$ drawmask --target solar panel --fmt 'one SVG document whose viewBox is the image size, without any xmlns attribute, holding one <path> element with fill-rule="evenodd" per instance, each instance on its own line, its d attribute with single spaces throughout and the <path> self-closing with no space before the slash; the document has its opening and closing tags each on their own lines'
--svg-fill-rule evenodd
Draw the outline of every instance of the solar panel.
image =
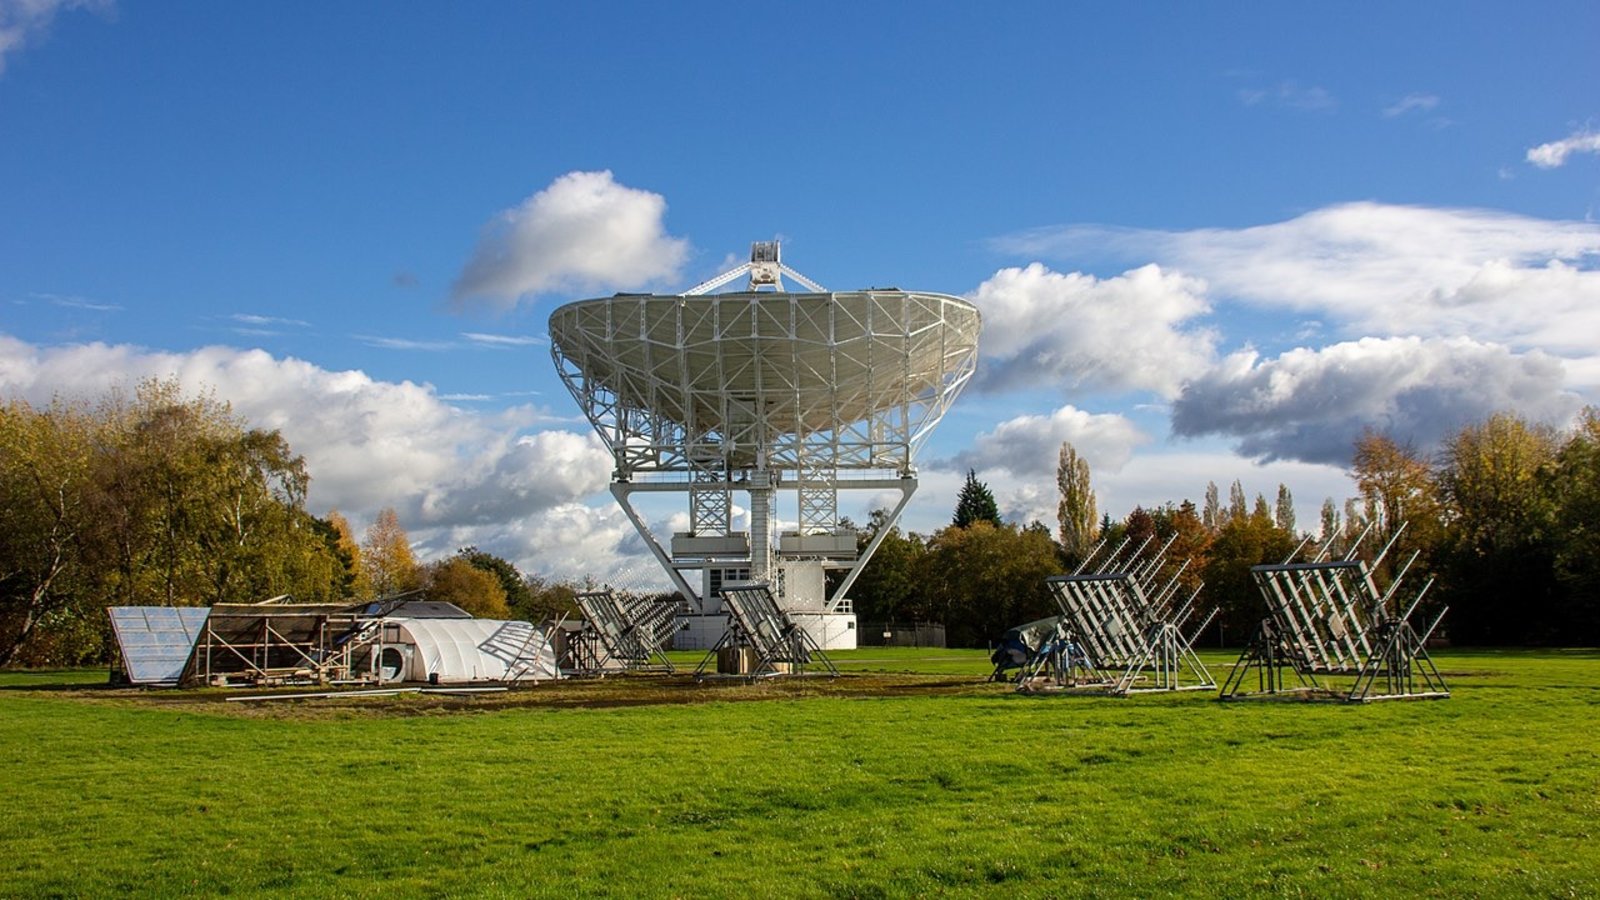
<svg viewBox="0 0 1600 900">
<path fill-rule="evenodd" d="M 1158 690 L 1188 690 L 1216 688 L 1208 670 L 1192 649 L 1192 638 L 1210 622 L 1209 616 L 1187 636 L 1182 631 L 1195 608 L 1199 587 L 1179 604 L 1181 578 L 1188 562 L 1172 567 L 1165 557 L 1173 539 L 1155 551 L 1148 550 L 1154 538 L 1148 538 L 1130 549 L 1127 539 L 1102 557 L 1104 546 L 1097 546 L 1074 574 L 1047 578 L 1065 624 L 1066 648 L 1081 658 L 1084 670 L 1099 674 L 1105 690 L 1119 694 Z M 1019 679 L 1020 688 L 1038 687 L 1037 682 Z"/>
<path fill-rule="evenodd" d="M 130 685 L 177 686 L 210 611 L 203 607 L 111 607 L 107 611 L 117 641 L 122 673 Z"/>
<path fill-rule="evenodd" d="M 1383 590 L 1374 575 L 1404 529 L 1403 525 L 1370 565 L 1357 557 L 1360 539 L 1343 560 L 1328 561 L 1329 547 L 1323 547 L 1313 560 L 1254 566 L 1251 574 L 1270 614 L 1262 621 L 1222 689 L 1223 698 L 1243 696 L 1245 675 L 1254 670 L 1259 678 L 1256 693 L 1276 693 L 1287 690 L 1286 670 L 1296 676 L 1300 688 L 1335 693 L 1350 701 L 1419 697 L 1448 697 L 1449 691 L 1424 645 L 1443 618 L 1443 609 L 1420 634 L 1409 621 L 1432 585 L 1431 578 L 1408 604 L 1401 606 L 1399 589 L 1418 556 L 1415 552 Z M 1347 690 L 1331 691 L 1319 678 L 1348 677 L 1355 679 Z"/>
</svg>

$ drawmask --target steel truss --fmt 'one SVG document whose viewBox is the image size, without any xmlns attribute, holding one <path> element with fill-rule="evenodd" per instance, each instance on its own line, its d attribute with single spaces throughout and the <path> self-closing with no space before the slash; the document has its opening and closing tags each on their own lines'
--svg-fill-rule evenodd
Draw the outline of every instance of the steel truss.
<svg viewBox="0 0 1600 900">
<path fill-rule="evenodd" d="M 1353 702 L 1393 699 L 1449 698 L 1449 689 L 1425 647 L 1447 610 L 1441 609 L 1425 629 L 1418 631 L 1411 621 L 1433 583 L 1432 578 L 1403 606 L 1399 589 L 1419 554 L 1413 553 L 1386 588 L 1381 590 L 1373 574 L 1405 529 L 1403 525 L 1370 565 L 1355 556 L 1366 531 L 1343 560 L 1327 561 L 1332 546 L 1324 546 L 1311 562 L 1286 562 L 1252 567 L 1252 576 L 1269 610 L 1220 690 L 1221 699 L 1298 691 Z M 1349 689 L 1334 689 L 1320 679 L 1330 677 L 1352 677 Z M 1245 691 L 1244 685 L 1251 671 L 1256 674 L 1256 691 Z M 1285 673 L 1293 673 L 1296 684 L 1290 687 Z"/>
<path fill-rule="evenodd" d="M 551 352 L 558 374 L 614 458 L 612 493 L 678 591 L 697 608 L 703 599 L 680 571 L 710 561 L 672 557 L 629 501 L 640 490 L 674 490 L 688 493 L 692 537 L 729 536 L 732 490 L 750 493 L 750 570 L 756 580 L 767 579 L 778 512 L 772 495 L 780 488 L 797 492 L 800 535 L 830 535 L 838 530 L 838 489 L 880 490 L 898 486 L 907 499 L 917 483 L 913 457 L 975 372 L 980 318 L 973 304 L 954 296 L 892 289 L 829 293 L 782 264 L 775 243 L 753 246 L 751 262 L 680 295 L 625 295 L 569 302 L 550 317 Z M 842 601 L 875 548 L 871 546 L 857 557 L 833 598 Z M 706 294 L 745 273 L 752 275 L 745 292 Z M 791 275 L 815 293 L 784 293 L 780 275 Z"/>
<path fill-rule="evenodd" d="M 728 628 L 695 669 L 696 676 L 706 675 L 708 667 L 724 648 L 748 648 L 755 656 L 747 677 L 754 678 L 804 674 L 807 667 L 820 664 L 829 675 L 838 676 L 837 668 L 808 632 L 779 607 L 769 585 L 762 583 L 723 586 L 721 597 L 728 614 Z"/>
<path fill-rule="evenodd" d="M 618 671 L 674 673 L 676 669 L 664 653 L 664 645 L 670 640 L 672 623 L 679 610 L 676 604 L 621 594 L 608 590 L 579 593 L 576 600 L 585 617 L 585 629 L 571 639 L 574 675 L 599 676 Z"/>
<path fill-rule="evenodd" d="M 524 621 L 505 621 L 479 648 L 481 652 L 505 661 L 507 672 L 500 680 L 507 683 L 540 682 L 543 664 L 541 656 L 547 648 L 553 651 L 552 635 L 564 624 L 564 617 L 557 621 L 555 628 L 543 629 Z M 398 631 L 398 627 L 390 622 L 384 626 Z M 559 665 L 555 676 L 559 678 Z"/>
<path fill-rule="evenodd" d="M 1120 695 L 1143 692 L 1216 689 L 1215 681 L 1192 647 L 1194 637 L 1210 623 L 1214 610 L 1186 635 L 1183 630 L 1196 608 L 1199 586 L 1179 603 L 1180 579 L 1188 564 L 1187 560 L 1172 571 L 1165 557 L 1173 539 L 1154 552 L 1148 552 L 1152 537 L 1131 548 L 1127 539 L 1106 553 L 1104 543 L 1096 547 L 1074 574 L 1047 579 L 1062 615 L 1069 644 L 1081 648 L 1083 670 L 1099 679 L 1104 692 Z M 1023 681 L 1021 687 L 1037 686 L 1037 682 Z"/>
</svg>

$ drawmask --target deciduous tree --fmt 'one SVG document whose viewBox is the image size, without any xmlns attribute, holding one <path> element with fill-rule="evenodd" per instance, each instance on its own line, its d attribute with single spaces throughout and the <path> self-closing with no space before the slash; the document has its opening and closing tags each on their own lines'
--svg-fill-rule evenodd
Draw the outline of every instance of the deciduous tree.
<svg viewBox="0 0 1600 900">
<path fill-rule="evenodd" d="M 1204 495 L 1204 503 L 1201 516 L 1201 521 L 1206 528 L 1214 532 L 1222 526 L 1224 515 L 1220 503 L 1219 491 L 1216 482 L 1212 481 L 1207 483 Z"/>
<path fill-rule="evenodd" d="M 1575 430 L 1562 444 L 1548 479 L 1548 493 L 1556 509 L 1554 530 L 1555 574 L 1563 596 L 1563 607 L 1558 617 L 1560 634 L 1563 642 L 1591 647 L 1600 642 L 1600 408 L 1588 407 L 1580 416 Z"/>
<path fill-rule="evenodd" d="M 85 574 L 79 541 L 87 526 L 86 496 L 91 489 L 92 424 L 83 409 L 59 402 L 46 411 L 35 410 L 25 403 L 13 402 L 0 407 L 0 666 L 11 665 L 42 624 L 71 613 L 71 607 L 86 600 L 81 581 Z"/>
<path fill-rule="evenodd" d="M 1465 427 L 1446 443 L 1439 483 L 1450 521 L 1442 579 L 1451 603 L 1449 630 L 1455 639 L 1476 643 L 1541 643 L 1562 640 L 1554 629 L 1560 618 L 1554 574 L 1555 548 L 1550 536 L 1557 511 L 1542 483 L 1556 459 L 1557 439 L 1554 429 L 1530 423 L 1516 415 L 1500 413 L 1479 424 Z"/>
<path fill-rule="evenodd" d="M 920 581 L 925 587 L 935 619 L 946 623 L 948 641 L 954 646 L 985 646 L 1013 625 L 1055 613 L 1056 608 L 1045 583 L 1046 577 L 1063 572 L 1055 543 L 1046 532 L 976 521 L 967 527 L 944 528 L 930 539 Z"/>
<path fill-rule="evenodd" d="M 1280 483 L 1274 510 L 1274 520 L 1277 527 L 1292 534 L 1296 531 L 1295 511 L 1292 495 L 1289 488 L 1286 484 Z"/>
<path fill-rule="evenodd" d="M 937 618 L 929 607 L 925 586 L 922 582 L 924 558 L 927 552 L 926 544 L 920 536 L 901 532 L 895 525 L 888 532 L 851 589 L 850 596 L 858 617 L 861 621 L 884 622 L 928 621 Z M 884 526 L 887 516 L 886 511 L 875 511 L 869 528 L 858 533 L 858 545 L 863 546 Z"/>
<path fill-rule="evenodd" d="M 506 592 L 494 573 L 478 567 L 463 556 L 457 555 L 431 564 L 424 569 L 425 590 L 430 600 L 451 603 L 480 618 L 503 620 L 511 618 L 511 611 L 507 604 Z"/>
<path fill-rule="evenodd" d="M 1401 443 L 1369 428 L 1355 444 L 1351 475 L 1356 482 L 1363 504 L 1364 512 L 1362 525 L 1372 524 L 1373 532 L 1365 549 L 1370 553 L 1387 544 L 1402 525 L 1406 531 L 1395 552 L 1391 553 L 1390 562 L 1395 562 L 1415 551 L 1421 551 L 1424 570 L 1429 567 L 1439 542 L 1442 520 L 1433 470 L 1426 459 L 1411 445 Z"/>
<path fill-rule="evenodd" d="M 460 549 L 456 555 L 475 567 L 494 576 L 504 591 L 506 604 L 515 616 L 532 621 L 540 621 L 544 616 L 533 618 L 533 595 L 522 573 L 510 561 L 472 546 Z"/>
<path fill-rule="evenodd" d="M 411 549 L 408 535 L 400 524 L 396 511 L 392 507 L 383 509 L 367 530 L 361 548 L 361 561 L 368 582 L 375 596 L 387 596 L 422 587 L 422 581 L 420 568 Z"/>
<path fill-rule="evenodd" d="M 1070 443 L 1064 441 L 1059 452 L 1057 471 L 1057 482 L 1060 498 L 1058 505 L 1058 518 L 1061 546 L 1071 561 L 1081 560 L 1088 552 L 1098 535 L 1096 502 L 1087 461 L 1078 455 Z"/>
</svg>

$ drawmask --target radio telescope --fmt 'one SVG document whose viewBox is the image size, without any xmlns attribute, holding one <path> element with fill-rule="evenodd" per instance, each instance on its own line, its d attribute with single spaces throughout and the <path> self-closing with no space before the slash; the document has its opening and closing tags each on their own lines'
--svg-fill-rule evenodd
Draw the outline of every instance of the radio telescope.
<svg viewBox="0 0 1600 900">
<path fill-rule="evenodd" d="M 889 288 L 831 293 L 781 262 L 778 242 L 753 243 L 750 261 L 681 294 L 627 294 L 570 302 L 553 311 L 548 325 L 557 373 L 615 458 L 611 493 L 688 605 L 676 646 L 686 649 L 709 647 L 722 635 L 721 589 L 725 583 L 768 582 L 781 607 L 826 649 L 856 647 L 855 620 L 848 591 L 916 490 L 914 455 L 974 373 L 981 316 L 972 304 L 954 296 Z M 839 526 L 839 490 L 898 491 L 899 499 L 872 541 L 858 552 L 854 531 Z M 663 547 L 631 500 L 645 491 L 687 494 L 689 527 Z M 734 531 L 735 494 L 747 495 L 748 531 Z M 780 528 L 780 497 L 794 496 L 792 517 Z M 710 293 L 746 275 L 743 291 Z M 796 280 L 807 292 L 785 291 L 783 275 Z M 828 571 L 844 573 L 829 593 Z"/>
</svg>

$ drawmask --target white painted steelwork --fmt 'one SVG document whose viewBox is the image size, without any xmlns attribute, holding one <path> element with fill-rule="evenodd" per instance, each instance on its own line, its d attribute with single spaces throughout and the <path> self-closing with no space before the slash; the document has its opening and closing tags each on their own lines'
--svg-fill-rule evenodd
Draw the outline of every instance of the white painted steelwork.
<svg viewBox="0 0 1600 900">
<path fill-rule="evenodd" d="M 849 569 L 833 597 L 794 598 L 779 592 L 787 610 L 798 599 L 829 612 L 847 612 L 847 592 L 878 543 L 843 561 L 836 552 L 807 554 L 795 536 L 838 536 L 838 489 L 900 490 L 901 499 L 877 537 L 885 535 L 916 488 L 915 454 L 975 372 L 980 315 L 969 301 L 945 294 L 887 289 L 829 292 L 780 263 L 776 243 L 755 244 L 751 262 L 682 294 L 624 294 L 569 303 L 553 311 L 548 327 L 558 373 L 614 457 L 613 494 L 680 592 L 701 612 L 716 612 L 716 597 L 691 586 L 681 573 L 738 558 L 748 560 L 751 579 L 767 580 L 774 558 L 813 559 L 819 567 Z M 687 492 L 692 526 L 667 553 L 628 499 L 642 490 Z M 798 534 L 779 534 L 776 490 L 794 490 Z M 748 533 L 730 532 L 733 491 L 748 492 L 751 527 Z M 703 294 L 748 272 L 752 278 L 744 292 Z M 804 294 L 757 288 L 782 286 L 782 274 L 815 289 Z M 707 538 L 718 538 L 719 552 L 706 552 Z"/>
</svg>

